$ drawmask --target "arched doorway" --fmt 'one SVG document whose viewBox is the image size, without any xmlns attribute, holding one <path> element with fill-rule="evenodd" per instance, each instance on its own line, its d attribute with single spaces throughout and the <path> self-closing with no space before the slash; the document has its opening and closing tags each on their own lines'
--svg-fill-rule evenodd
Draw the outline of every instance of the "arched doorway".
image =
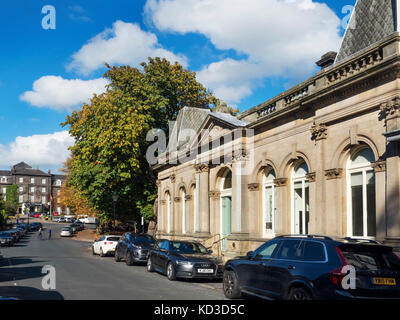
<svg viewBox="0 0 400 320">
<path fill-rule="evenodd" d="M 267 238 L 271 238 L 275 236 L 276 207 L 276 188 L 273 180 L 277 178 L 274 170 L 270 166 L 264 170 L 262 185 L 262 204 L 263 216 L 262 223 L 263 227 L 262 231 L 263 237 Z"/>
<path fill-rule="evenodd" d="M 226 170 L 223 175 L 221 182 L 220 194 L 220 200 L 221 206 L 220 210 L 221 214 L 221 220 L 220 218 L 221 224 L 220 233 L 222 241 L 221 242 L 221 249 L 224 251 L 228 249 L 228 240 L 225 238 L 231 234 L 232 206 L 232 174 L 231 170 Z"/>
<path fill-rule="evenodd" d="M 167 233 L 170 233 L 171 231 L 171 226 L 172 222 L 171 215 L 171 197 L 169 192 L 166 192 L 165 199 L 166 197 L 166 213 L 167 229 Z"/>
<path fill-rule="evenodd" d="M 291 179 L 292 218 L 291 220 L 292 230 L 292 234 L 308 234 L 309 216 L 309 183 L 306 176 L 309 172 L 308 166 L 304 160 L 298 160 L 294 165 L 292 170 Z"/>
<path fill-rule="evenodd" d="M 359 148 L 350 153 L 347 163 L 346 177 L 347 187 L 347 209 L 348 214 L 347 221 L 348 228 L 347 232 L 350 237 L 376 237 L 376 211 L 375 178 L 374 170 L 370 164 L 376 160 L 373 151 L 369 148 L 364 148 L 360 150 Z"/>
</svg>

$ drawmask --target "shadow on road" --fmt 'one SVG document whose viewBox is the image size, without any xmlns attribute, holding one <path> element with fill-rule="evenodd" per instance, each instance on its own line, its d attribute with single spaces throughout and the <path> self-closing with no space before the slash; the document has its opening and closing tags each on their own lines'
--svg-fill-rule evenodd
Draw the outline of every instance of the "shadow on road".
<svg viewBox="0 0 400 320">
<path fill-rule="evenodd" d="M 13 268 L 15 267 L 4 268 L 4 267 L 0 269 L 0 282 L 17 281 L 28 279 L 35 278 L 43 277 L 42 270 L 43 266 L 34 266 L 30 267 L 25 267 Z"/>
<path fill-rule="evenodd" d="M 0 288 L 0 296 L 3 298 L 17 298 L 23 300 L 64 300 L 64 298 L 58 291 L 50 290 L 41 290 L 34 288 L 30 287 L 14 286 L 5 286 Z"/>
</svg>

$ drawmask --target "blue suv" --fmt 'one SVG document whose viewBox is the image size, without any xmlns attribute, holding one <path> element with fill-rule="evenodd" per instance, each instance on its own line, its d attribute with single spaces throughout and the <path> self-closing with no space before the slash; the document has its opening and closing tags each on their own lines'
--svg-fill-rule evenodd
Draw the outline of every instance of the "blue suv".
<svg viewBox="0 0 400 320">
<path fill-rule="evenodd" d="M 317 299 L 400 298 L 400 257 L 393 252 L 391 247 L 382 245 L 373 240 L 345 238 L 337 241 L 325 236 L 316 236 L 312 235 L 300 236 L 289 235 L 276 237 L 260 246 L 256 251 L 248 253 L 246 257 L 239 257 L 228 261 L 224 266 L 223 287 L 224 293 L 227 298 L 236 299 L 241 297 L 243 293 L 269 299 L 308 300 Z M 352 275 L 353 281 L 349 280 Z"/>
</svg>

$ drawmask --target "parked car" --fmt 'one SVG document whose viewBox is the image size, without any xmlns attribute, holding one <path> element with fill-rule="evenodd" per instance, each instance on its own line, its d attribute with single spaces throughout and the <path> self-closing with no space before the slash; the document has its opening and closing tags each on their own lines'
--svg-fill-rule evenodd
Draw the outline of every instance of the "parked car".
<svg viewBox="0 0 400 320">
<path fill-rule="evenodd" d="M 43 228 L 42 224 L 39 222 L 34 222 L 30 224 L 28 228 L 29 228 L 29 231 L 37 231 L 41 228 Z"/>
<path fill-rule="evenodd" d="M 70 227 L 66 226 L 67 227 L 63 227 L 60 232 L 60 236 L 63 237 L 70 237 L 74 234 L 73 233 Z"/>
<path fill-rule="evenodd" d="M 58 221 L 60 223 L 65 223 L 66 221 L 66 219 L 64 217 L 60 217 Z"/>
<path fill-rule="evenodd" d="M 5 233 L 9 234 L 13 239 L 13 241 L 14 243 L 19 241 L 19 236 L 17 231 L 15 230 L 8 230 L 6 231 L 2 231 Z"/>
<path fill-rule="evenodd" d="M 93 255 L 97 254 L 103 257 L 110 254 L 114 255 L 115 253 L 116 247 L 121 237 L 122 236 L 114 235 L 107 235 L 103 236 L 99 239 L 94 241 L 92 245 L 92 251 Z"/>
<path fill-rule="evenodd" d="M 119 261 L 122 259 L 124 259 L 127 265 L 132 265 L 135 263 L 146 263 L 150 249 L 152 249 L 155 243 L 155 239 L 151 235 L 145 234 L 125 233 L 121 239 L 118 243 L 116 247 L 115 256 L 115 261 Z"/>
<path fill-rule="evenodd" d="M 12 246 L 14 244 L 14 240 L 13 236 L 9 233 L 5 232 L 0 232 L 0 245 L 3 246 Z"/>
<path fill-rule="evenodd" d="M 61 218 L 57 217 L 53 217 L 52 220 L 54 222 L 59 222 L 59 219 Z"/>
<path fill-rule="evenodd" d="M 41 216 L 39 215 L 41 214 L 37 213 L 36 214 L 35 213 L 33 217 L 38 218 Z"/>
<path fill-rule="evenodd" d="M 211 255 L 212 251 L 207 249 L 200 243 L 192 241 L 181 241 L 159 240 L 152 251 L 151 249 L 147 262 L 147 271 L 151 272 L 156 271 L 167 275 L 168 279 L 172 281 L 178 278 L 198 278 L 217 279 L 222 278 L 223 272 L 223 265 L 221 261 Z"/>
<path fill-rule="evenodd" d="M 256 251 L 248 253 L 246 257 L 241 257 L 227 261 L 224 269 L 223 288 L 225 296 L 229 298 L 240 298 L 243 293 L 274 299 L 305 300 L 314 299 L 348 299 L 371 298 L 400 298 L 400 258 L 394 254 L 391 247 L 385 246 L 371 240 L 353 239 L 348 238 L 337 241 L 325 236 L 280 236 L 260 246 Z M 355 288 L 346 289 L 342 285 L 342 281 L 347 274 L 342 267 L 354 267 L 356 279 Z"/>
<path fill-rule="evenodd" d="M 84 230 L 84 224 L 79 221 L 76 221 L 70 225 L 72 226 L 77 230 L 75 231 L 80 231 Z"/>
</svg>

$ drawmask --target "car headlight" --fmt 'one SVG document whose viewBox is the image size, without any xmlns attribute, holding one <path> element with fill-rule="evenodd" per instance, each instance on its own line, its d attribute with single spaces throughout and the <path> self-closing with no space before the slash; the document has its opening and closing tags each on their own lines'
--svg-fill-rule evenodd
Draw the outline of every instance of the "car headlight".
<svg viewBox="0 0 400 320">
<path fill-rule="evenodd" d="M 192 262 L 183 260 L 178 260 L 175 262 L 179 265 L 181 265 L 192 266 L 193 264 Z"/>
</svg>

